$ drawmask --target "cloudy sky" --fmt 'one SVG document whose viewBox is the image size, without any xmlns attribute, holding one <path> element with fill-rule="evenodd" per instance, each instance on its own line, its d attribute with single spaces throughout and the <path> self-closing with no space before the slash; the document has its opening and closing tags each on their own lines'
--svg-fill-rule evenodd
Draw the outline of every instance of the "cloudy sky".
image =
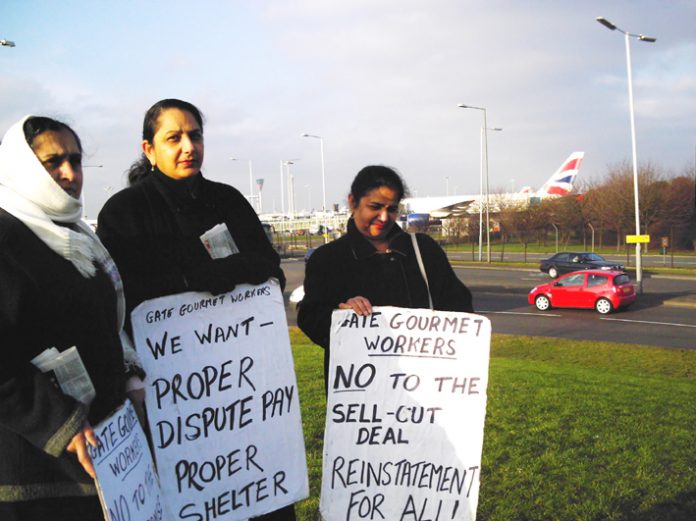
<svg viewBox="0 0 696 521">
<path fill-rule="evenodd" d="M 627 31 L 657 37 L 656 44 L 631 40 L 638 157 L 674 175 L 694 166 L 696 146 L 696 1 L 672 0 L 557 1 L 547 0 L 262 0 L 198 1 L 4 0 L 0 5 L 0 37 L 16 42 L 16 48 L 0 47 L 0 134 L 25 113 L 48 114 L 71 123 L 83 139 L 87 165 L 104 165 L 86 169 L 85 195 L 88 217 L 94 217 L 109 194 L 125 185 L 124 171 L 139 154 L 142 115 L 151 104 L 164 97 L 178 97 L 195 103 L 206 115 L 205 175 L 249 192 L 248 159 L 252 160 L 254 178 L 264 178 L 263 211 L 281 208 L 280 161 L 298 159 L 292 167 L 297 208 L 321 207 L 320 141 L 300 136 L 306 132 L 324 137 L 327 203 L 344 202 L 353 175 L 365 165 L 376 163 L 394 166 L 403 174 L 415 196 L 478 193 L 482 111 L 456 108 L 461 103 L 487 108 L 488 127 L 503 127 L 503 131 L 489 133 L 490 187 L 507 191 L 529 185 L 537 189 L 574 149 L 586 152 L 581 178 L 600 179 L 609 166 L 631 159 L 626 60 L 623 34 L 609 31 L 594 20 L 601 15 Z"/>
</svg>

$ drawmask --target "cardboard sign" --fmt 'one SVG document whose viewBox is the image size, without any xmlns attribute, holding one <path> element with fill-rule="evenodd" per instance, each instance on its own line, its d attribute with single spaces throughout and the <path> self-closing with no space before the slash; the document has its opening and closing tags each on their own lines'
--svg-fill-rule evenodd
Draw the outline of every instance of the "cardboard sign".
<svg viewBox="0 0 696 521">
<path fill-rule="evenodd" d="M 205 293 L 186 293 L 145 301 L 132 312 L 132 321 L 136 348 L 146 372 L 146 404 L 163 496 L 171 520 L 238 520 L 260 515 L 298 501 L 308 495 L 308 482 L 298 394 L 282 295 L 276 282 L 271 281 L 257 286 L 239 285 L 231 292 L 215 296 Z"/>
<path fill-rule="evenodd" d="M 161 494 L 147 440 L 130 401 L 126 400 L 123 406 L 111 416 L 93 428 L 98 440 L 97 447 L 87 446 L 95 468 L 100 499 L 107 521 L 127 521 L 131 520 L 166 521 L 164 513 Z"/>
<path fill-rule="evenodd" d="M 330 367 L 320 510 L 325 521 L 375 520 L 406 521 L 475 520 L 477 505 L 485 413 L 491 328 L 488 318 L 473 314 L 376 306 L 371 316 L 361 317 L 349 310 L 335 311 L 332 318 Z"/>
</svg>

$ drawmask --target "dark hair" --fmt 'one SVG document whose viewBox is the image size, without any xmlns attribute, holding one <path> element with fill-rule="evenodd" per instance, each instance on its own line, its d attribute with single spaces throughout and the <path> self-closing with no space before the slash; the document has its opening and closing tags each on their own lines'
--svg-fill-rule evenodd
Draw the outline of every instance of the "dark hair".
<svg viewBox="0 0 696 521">
<path fill-rule="evenodd" d="M 159 126 L 159 119 L 161 114 L 165 111 L 171 109 L 178 109 L 190 113 L 194 118 L 203 132 L 203 118 L 202 114 L 198 108 L 191 103 L 178 99 L 171 98 L 161 100 L 150 107 L 145 114 L 143 122 L 142 139 L 152 143 Z M 127 170 L 128 181 L 129 185 L 135 184 L 149 174 L 152 168 L 150 163 L 144 153 Z"/>
<path fill-rule="evenodd" d="M 404 196 L 408 195 L 408 189 L 404 182 L 398 173 L 392 168 L 380 165 L 371 165 L 365 167 L 358 172 L 351 185 L 351 194 L 354 200 L 354 204 L 357 206 L 361 198 L 367 194 L 367 192 L 385 185 L 397 193 L 397 199 L 400 201 Z"/>
<path fill-rule="evenodd" d="M 23 125 L 23 130 L 25 138 L 29 146 L 31 147 L 36 137 L 45 132 L 50 131 L 59 132 L 65 130 L 69 131 L 74 137 L 81 152 L 82 152 L 82 145 L 78 136 L 74 130 L 66 124 L 51 118 L 40 116 L 31 116 L 26 119 Z"/>
</svg>

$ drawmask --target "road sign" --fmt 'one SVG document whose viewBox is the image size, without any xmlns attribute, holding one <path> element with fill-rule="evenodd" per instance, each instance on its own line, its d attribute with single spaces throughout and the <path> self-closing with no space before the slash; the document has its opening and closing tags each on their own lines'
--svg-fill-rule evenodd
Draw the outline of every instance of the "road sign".
<svg viewBox="0 0 696 521">
<path fill-rule="evenodd" d="M 626 238 L 626 243 L 630 244 L 641 243 L 649 243 L 650 241 L 650 236 L 648 235 L 627 235 Z"/>
</svg>

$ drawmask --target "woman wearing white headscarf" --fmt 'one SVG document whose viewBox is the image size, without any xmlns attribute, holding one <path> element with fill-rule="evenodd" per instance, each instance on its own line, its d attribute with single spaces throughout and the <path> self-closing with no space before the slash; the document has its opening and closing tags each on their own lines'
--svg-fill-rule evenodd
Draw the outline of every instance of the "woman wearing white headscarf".
<svg viewBox="0 0 696 521">
<path fill-rule="evenodd" d="M 103 519 L 93 480 L 94 471 L 85 445 L 96 441 L 90 424 L 97 424 L 125 400 L 128 371 L 134 375 L 138 372 L 134 350 L 121 341 L 125 307 L 121 281 L 113 261 L 89 226 L 81 220 L 82 150 L 78 136 L 67 125 L 48 118 L 28 116 L 13 125 L 4 136 L 0 145 L 0 517 L 3 521 L 32 519 Z M 81 402 L 63 393 L 53 381 L 32 364 L 32 360 L 47 349 L 66 350 L 75 345 L 94 387 L 94 397 Z"/>
</svg>

